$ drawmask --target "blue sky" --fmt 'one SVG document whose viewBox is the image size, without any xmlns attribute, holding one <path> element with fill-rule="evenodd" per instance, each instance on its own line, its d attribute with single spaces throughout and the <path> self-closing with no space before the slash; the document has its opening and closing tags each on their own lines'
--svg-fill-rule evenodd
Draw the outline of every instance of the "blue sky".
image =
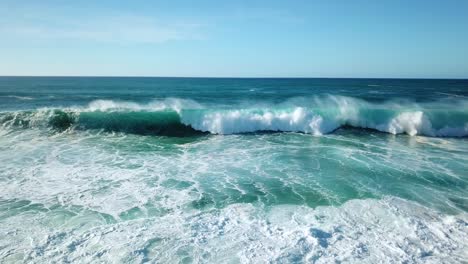
<svg viewBox="0 0 468 264">
<path fill-rule="evenodd" d="M 0 5 L 0 75 L 47 75 L 162 76 L 263 77 L 349 77 L 468 78 L 468 0 L 384 0 L 262 1 L 219 1 L 211 0 L 189 1 L 105 1 L 55 1 L 49 0 L 35 1 L 1 0 Z"/>
</svg>

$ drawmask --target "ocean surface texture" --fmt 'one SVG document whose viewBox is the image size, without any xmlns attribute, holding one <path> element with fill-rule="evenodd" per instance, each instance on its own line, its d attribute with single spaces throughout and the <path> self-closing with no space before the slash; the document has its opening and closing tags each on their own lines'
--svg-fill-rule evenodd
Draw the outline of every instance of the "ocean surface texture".
<svg viewBox="0 0 468 264">
<path fill-rule="evenodd" d="M 0 77 L 0 263 L 59 263 L 121 263 L 305 263 L 464 263 L 468 259 L 468 80 L 328 79 L 220 79 L 198 78 L 98 78 Z"/>
</svg>

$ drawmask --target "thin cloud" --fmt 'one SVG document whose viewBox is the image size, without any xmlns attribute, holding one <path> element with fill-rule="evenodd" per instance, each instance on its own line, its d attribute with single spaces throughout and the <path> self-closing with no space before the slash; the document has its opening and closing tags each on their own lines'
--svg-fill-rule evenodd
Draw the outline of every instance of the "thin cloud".
<svg viewBox="0 0 468 264">
<path fill-rule="evenodd" d="M 10 24 L 5 22 L 0 25 L 0 34 L 7 38 L 22 38 L 34 40 L 67 40 L 122 43 L 146 43 L 148 44 L 161 43 L 169 41 L 204 38 L 200 31 L 201 25 L 196 23 L 188 22 L 163 22 L 151 17 L 147 17 L 128 15 L 115 15 L 113 16 L 94 18 L 53 18 L 30 19 Z"/>
</svg>

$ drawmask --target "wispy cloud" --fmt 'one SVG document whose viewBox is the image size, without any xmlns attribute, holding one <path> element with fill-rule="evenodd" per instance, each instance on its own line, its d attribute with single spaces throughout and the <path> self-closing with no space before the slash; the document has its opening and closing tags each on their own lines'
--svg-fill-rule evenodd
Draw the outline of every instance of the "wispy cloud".
<svg viewBox="0 0 468 264">
<path fill-rule="evenodd" d="M 169 41 L 204 38 L 201 32 L 201 25 L 197 23 L 177 20 L 165 21 L 152 17 L 127 14 L 114 14 L 97 17 L 71 17 L 51 16 L 49 15 L 42 17 L 29 16 L 24 19 L 16 19 L 10 22 L 3 18 L 0 24 L 0 33 L 3 38 L 20 38 L 30 40 L 66 40 L 121 43 L 143 43 L 148 44 L 161 43 Z"/>
</svg>

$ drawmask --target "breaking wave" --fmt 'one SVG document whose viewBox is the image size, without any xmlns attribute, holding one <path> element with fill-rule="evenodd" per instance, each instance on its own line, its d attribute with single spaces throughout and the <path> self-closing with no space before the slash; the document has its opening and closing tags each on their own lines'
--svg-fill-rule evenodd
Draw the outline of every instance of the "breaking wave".
<svg viewBox="0 0 468 264">
<path fill-rule="evenodd" d="M 410 102 L 388 102 L 377 104 L 350 97 L 328 96 L 308 99 L 302 98 L 275 105 L 245 106 L 236 108 L 222 107 L 205 107 L 193 101 L 178 99 L 169 99 L 143 104 L 105 100 L 93 101 L 86 107 L 55 109 L 41 109 L 29 111 L 6 112 L 0 113 L 0 125 L 4 128 L 21 128 L 42 127 L 57 130 L 78 129 L 100 129 L 106 131 L 123 132 L 148 135 L 185 136 L 207 133 L 216 134 L 227 134 L 248 133 L 264 131 L 285 132 L 299 132 L 317 135 L 327 134 L 343 127 L 351 127 L 376 130 L 393 134 L 422 135 L 436 137 L 463 137 L 468 135 L 468 100 L 461 100 L 418 104 Z"/>
</svg>

